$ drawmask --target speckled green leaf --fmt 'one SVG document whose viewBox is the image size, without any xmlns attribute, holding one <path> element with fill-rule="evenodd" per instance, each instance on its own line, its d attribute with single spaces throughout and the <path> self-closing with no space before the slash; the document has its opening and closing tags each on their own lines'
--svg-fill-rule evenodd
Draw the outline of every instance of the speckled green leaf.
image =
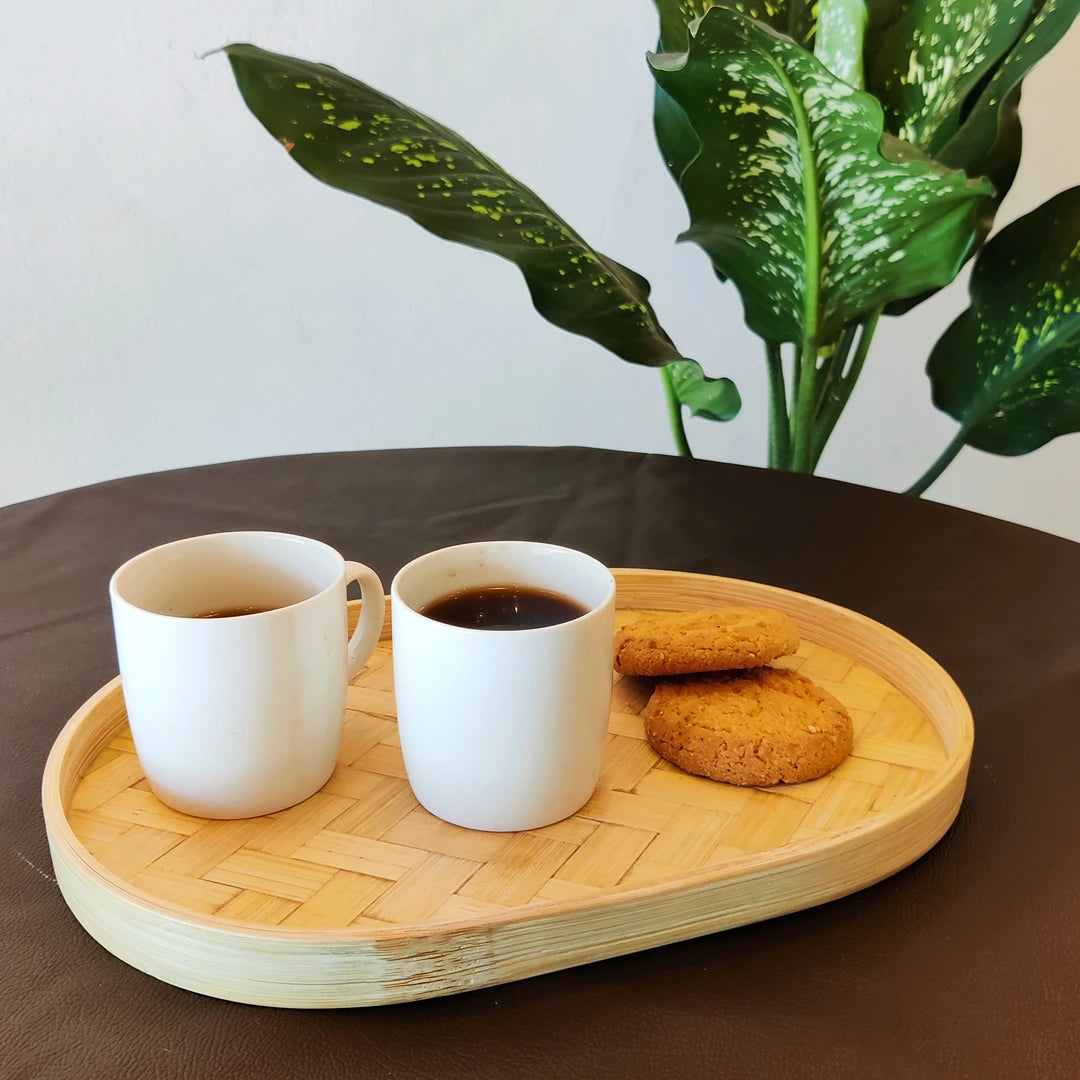
<svg viewBox="0 0 1080 1080">
<path fill-rule="evenodd" d="M 882 101 L 888 130 L 934 156 L 959 127 L 962 109 L 967 98 L 1012 45 L 1031 8 L 1032 0 L 909 0 L 893 23 L 873 36 L 867 52 L 867 88 Z"/>
<path fill-rule="evenodd" d="M 654 0 L 660 19 L 660 32 L 657 52 L 684 52 L 688 46 L 690 28 L 713 6 L 724 6 L 737 10 L 794 38 L 807 48 L 811 47 L 816 27 L 815 4 L 800 0 L 679 0 Z M 658 84 L 656 88 L 654 102 L 654 130 L 662 158 L 674 179 L 678 182 L 684 169 L 697 154 L 700 144 L 684 112 Z M 836 6 L 863 0 L 824 0 Z"/>
<path fill-rule="evenodd" d="M 741 408 L 740 394 L 731 379 L 707 377 L 698 362 L 691 360 L 674 361 L 669 367 L 676 395 L 681 403 L 689 409 L 692 415 L 719 421 L 728 421 L 735 417 Z"/>
<path fill-rule="evenodd" d="M 655 0 L 661 19 L 658 52 L 681 52 L 687 49 L 689 38 L 689 25 L 698 21 L 710 7 L 719 6 L 732 8 L 769 25 L 778 31 L 796 37 L 807 49 L 813 45 L 815 53 L 834 74 L 857 87 L 863 86 L 862 56 L 866 23 L 866 0 L 820 0 L 819 4 L 754 1 L 716 3 L 712 0 Z M 672 177 L 678 182 L 685 168 L 699 152 L 700 143 L 682 108 L 656 83 L 653 119 L 654 129 L 661 155 Z"/>
<path fill-rule="evenodd" d="M 1003 196 L 1002 184 L 1007 175 L 1000 172 L 1002 161 L 1009 161 L 1011 170 L 1007 177 L 1009 184 L 1015 171 L 1012 159 L 1019 159 L 1019 123 L 1016 112 L 1021 82 L 1031 70 L 1063 36 L 1080 12 L 1080 0 L 1035 0 L 1026 23 L 1018 33 L 1014 44 L 975 99 L 969 103 L 962 123 L 941 148 L 938 156 L 946 165 L 963 168 L 970 173 L 981 172 L 994 176 L 999 198 Z M 1000 179 L 990 171 L 995 165 L 999 171 Z"/>
<path fill-rule="evenodd" d="M 907 147 L 902 162 L 887 159 L 879 150 L 883 134 L 881 107 L 874 98 L 838 80 L 811 54 L 762 25 L 718 6 L 704 16 L 686 54 L 652 56 L 655 79 L 682 107 L 703 145 L 700 155 L 682 172 L 681 184 L 692 222 L 683 238 L 696 241 L 708 252 L 716 269 L 739 285 L 749 326 L 765 340 L 823 343 L 835 337 L 844 326 L 891 299 L 912 295 L 952 280 L 970 244 L 978 199 L 991 190 L 985 181 L 969 181 L 962 173 L 945 173 Z"/>
<path fill-rule="evenodd" d="M 935 404 L 961 423 L 968 445 L 997 454 L 1018 455 L 1034 450 L 1059 435 L 1080 430 L 1080 187 L 1073 187 L 1006 227 L 983 248 L 974 266 L 970 284 L 971 307 L 953 323 L 935 347 L 928 364 Z"/>
<path fill-rule="evenodd" d="M 648 301 L 649 285 L 644 278 L 590 247 L 536 195 L 450 129 L 329 66 L 270 53 L 245 43 L 225 47 L 240 91 L 249 108 L 298 165 L 327 184 L 404 213 L 435 235 L 504 257 L 520 268 L 538 312 L 558 327 L 587 337 L 628 361 L 657 366 L 682 358 L 660 325 Z"/>
<path fill-rule="evenodd" d="M 971 175 L 984 175 L 993 187 L 993 194 L 980 200 L 974 242 L 968 258 L 972 256 L 992 230 L 998 208 L 1011 187 L 1020 162 L 1022 147 L 1022 131 L 1019 113 L 1020 87 L 1016 87 L 1010 94 L 1008 101 L 1002 103 L 1000 127 L 997 140 L 989 152 L 977 165 L 965 170 Z M 936 293 L 937 288 L 913 297 L 888 304 L 884 312 L 891 316 L 903 315 Z"/>
<path fill-rule="evenodd" d="M 991 231 L 998 208 L 1012 186 L 1020 162 L 1022 147 L 1022 131 L 1019 107 L 1022 81 L 1039 60 L 1060 40 L 1080 11 L 1080 0 L 1034 0 L 1026 22 L 1018 32 L 1013 46 L 964 104 L 962 124 L 940 148 L 934 157 L 944 165 L 987 177 L 994 186 L 994 195 L 981 201 L 976 243 L 980 244 Z M 890 17 L 888 5 L 892 0 L 871 0 L 871 37 L 875 35 L 874 16 L 886 25 Z M 887 310 L 889 314 L 902 314 L 932 294 L 928 293 L 911 301 L 892 304 Z"/>
<path fill-rule="evenodd" d="M 765 24 L 786 35 L 805 47 L 809 48 L 814 37 L 817 19 L 815 0 L 654 0 L 660 19 L 660 52 L 683 52 L 688 48 L 689 28 L 714 7 L 720 6 L 732 9 Z"/>
<path fill-rule="evenodd" d="M 867 9 L 865 0 L 819 0 L 817 7 L 817 28 L 813 54 L 835 75 L 856 88 L 863 88 L 864 82 L 863 67 L 863 51 L 867 20 Z"/>
</svg>

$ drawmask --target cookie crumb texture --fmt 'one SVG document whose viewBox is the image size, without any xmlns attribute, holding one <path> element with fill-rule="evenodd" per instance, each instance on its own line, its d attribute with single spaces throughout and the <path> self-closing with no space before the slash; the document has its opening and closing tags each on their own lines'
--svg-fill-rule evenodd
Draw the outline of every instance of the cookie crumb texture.
<svg viewBox="0 0 1080 1080">
<path fill-rule="evenodd" d="M 646 612 L 629 619 L 616 634 L 614 666 L 623 675 L 665 676 L 758 667 L 798 649 L 801 638 L 794 622 L 786 613 L 767 608 L 731 607 L 688 612 Z"/>
<path fill-rule="evenodd" d="M 663 757 L 688 772 L 735 785 L 760 786 L 807 781 L 828 773 L 847 757 L 854 743 L 851 718 L 836 698 L 796 672 L 762 668 L 750 671 L 709 673 L 659 681 L 642 715 L 649 744 Z"/>
</svg>

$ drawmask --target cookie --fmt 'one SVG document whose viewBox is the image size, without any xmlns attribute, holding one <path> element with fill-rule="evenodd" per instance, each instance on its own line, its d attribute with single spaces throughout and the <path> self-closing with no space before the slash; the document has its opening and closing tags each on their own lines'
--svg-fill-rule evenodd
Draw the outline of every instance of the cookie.
<svg viewBox="0 0 1080 1080">
<path fill-rule="evenodd" d="M 616 636 L 614 666 L 618 672 L 630 675 L 665 676 L 758 667 L 798 649 L 800 638 L 795 622 L 783 612 L 767 608 L 731 607 L 687 612 L 644 612 L 626 619 Z"/>
<path fill-rule="evenodd" d="M 686 771 L 736 785 L 767 786 L 811 780 L 829 772 L 848 756 L 853 744 L 851 717 L 833 696 L 796 672 L 767 668 L 705 674 L 659 681 L 642 715 L 648 742 L 660 755 Z"/>
</svg>

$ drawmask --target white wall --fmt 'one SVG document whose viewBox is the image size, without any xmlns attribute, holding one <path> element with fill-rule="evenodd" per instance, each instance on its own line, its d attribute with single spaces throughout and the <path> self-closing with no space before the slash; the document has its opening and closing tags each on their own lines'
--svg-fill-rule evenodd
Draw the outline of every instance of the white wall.
<svg viewBox="0 0 1080 1080">
<path fill-rule="evenodd" d="M 745 328 L 734 288 L 718 289 L 699 249 L 672 244 L 686 211 L 654 148 L 650 117 L 652 84 L 642 56 L 656 36 L 650 1 L 564 0 L 404 4 L 394 0 L 300 4 L 277 0 L 192 0 L 182 5 L 131 4 L 129 0 L 19 4 L 3 0 L 0 96 L 0 302 L 4 316 L 0 357 L 0 504 L 129 473 L 274 453 L 443 444 L 586 444 L 645 451 L 672 451 L 659 377 L 550 327 L 532 311 L 522 279 L 509 264 L 438 240 L 394 214 L 317 184 L 289 161 L 242 105 L 225 58 L 196 55 L 235 39 L 332 63 L 454 126 L 535 189 L 601 250 L 649 276 L 660 316 L 683 352 L 738 380 L 745 412 L 730 426 L 693 421 L 689 435 L 700 456 L 760 464 L 765 448 L 765 384 L 759 344 Z M 966 301 L 959 283 L 905 320 L 881 328 L 862 381 L 821 465 L 825 474 L 899 490 L 921 473 L 951 436 L 955 424 L 932 408 L 923 368 L 928 349 Z M 1080 437 L 1070 436 L 1026 458 L 1001 460 L 967 449 L 931 493 L 938 498 L 1080 539 L 1080 505 L 1055 501 L 1080 472 Z M 1058 105 L 1077 98 L 1080 27 L 1026 84 L 1026 161 L 1002 216 L 1009 220 L 1080 178 L 1080 150 Z"/>
</svg>

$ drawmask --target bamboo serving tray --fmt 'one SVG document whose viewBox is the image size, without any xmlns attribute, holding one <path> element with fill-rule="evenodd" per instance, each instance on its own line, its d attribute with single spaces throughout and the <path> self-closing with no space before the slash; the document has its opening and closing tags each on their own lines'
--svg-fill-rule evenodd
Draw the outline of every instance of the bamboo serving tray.
<svg viewBox="0 0 1080 1080">
<path fill-rule="evenodd" d="M 852 716 L 856 736 L 852 755 L 827 777 L 802 784 L 759 789 L 734 787 L 691 776 L 658 758 L 645 741 L 639 713 L 650 695 L 650 680 L 622 677 L 615 685 L 605 764 L 594 796 L 578 814 L 547 828 L 511 834 L 474 832 L 445 823 L 420 808 L 407 782 L 396 730 L 389 623 L 374 658 L 349 689 L 339 767 L 321 792 L 293 808 L 257 819 L 212 822 L 172 811 L 155 797 L 144 778 L 128 731 L 118 678 L 101 689 L 66 723 L 49 756 L 43 780 L 44 814 L 57 881 L 70 908 L 88 932 L 116 957 L 168 983 L 220 998 L 271 1006 L 340 1007 L 402 1002 L 501 983 L 746 924 L 821 903 L 875 883 L 923 855 L 948 829 L 961 804 L 973 743 L 972 714 L 956 685 L 936 662 L 900 635 L 865 617 L 817 599 L 761 584 L 693 574 L 646 570 L 616 570 L 619 610 L 683 610 L 728 604 L 769 605 L 791 613 L 805 638 L 797 655 L 779 663 L 799 670 L 842 700 Z"/>
</svg>

